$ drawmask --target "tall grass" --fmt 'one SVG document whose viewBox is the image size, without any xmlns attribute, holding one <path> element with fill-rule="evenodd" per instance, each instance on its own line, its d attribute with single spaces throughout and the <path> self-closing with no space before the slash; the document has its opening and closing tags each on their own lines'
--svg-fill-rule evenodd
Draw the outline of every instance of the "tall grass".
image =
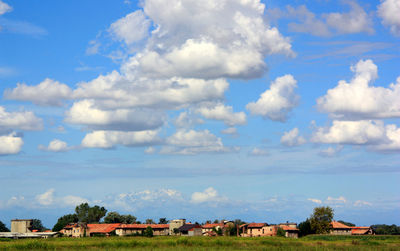
<svg viewBox="0 0 400 251">
<path fill-rule="evenodd" d="M 285 250 L 347 250 L 400 250 L 400 237 L 364 236 L 327 236 L 315 235 L 299 239 L 293 239 L 274 237 L 259 237 L 251 238 L 229 237 L 181 237 L 167 236 L 150 238 L 140 237 L 117 237 L 103 238 L 99 237 L 89 238 L 81 238 L 77 239 L 71 238 L 37 239 L 28 239 L 0 241 L 0 250 L 84 250 L 88 249 L 93 250 L 195 250 L 272 250 L 270 251 Z"/>
</svg>

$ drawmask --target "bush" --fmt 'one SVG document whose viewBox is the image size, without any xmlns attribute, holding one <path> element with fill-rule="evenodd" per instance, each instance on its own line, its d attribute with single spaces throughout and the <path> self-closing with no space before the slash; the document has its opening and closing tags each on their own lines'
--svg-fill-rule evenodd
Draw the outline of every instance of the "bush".
<svg viewBox="0 0 400 251">
<path fill-rule="evenodd" d="M 149 226 L 144 230 L 143 235 L 143 236 L 148 237 L 153 237 L 153 231 L 151 227 Z"/>
<path fill-rule="evenodd" d="M 284 237 L 286 237 L 286 233 L 282 228 L 278 228 L 277 231 L 277 236 Z"/>
</svg>

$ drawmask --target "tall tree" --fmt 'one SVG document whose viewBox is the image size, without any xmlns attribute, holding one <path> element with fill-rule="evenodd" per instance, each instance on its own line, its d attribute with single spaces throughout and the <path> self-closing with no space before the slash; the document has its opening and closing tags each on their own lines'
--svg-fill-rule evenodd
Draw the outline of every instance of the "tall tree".
<svg viewBox="0 0 400 251">
<path fill-rule="evenodd" d="M 159 221 L 158 225 L 159 224 L 166 224 L 169 222 L 165 219 L 167 218 L 160 218 Z"/>
<path fill-rule="evenodd" d="M 10 232 L 10 231 L 3 222 L 0 221 L 0 232 Z"/>
<path fill-rule="evenodd" d="M 102 217 L 103 218 L 106 215 L 107 211 L 104 207 L 100 207 L 96 205 L 92 207 L 90 207 L 88 203 L 82 203 L 75 208 L 76 215 L 78 216 L 79 222 L 90 223 L 98 223 Z"/>
<path fill-rule="evenodd" d="M 325 234 L 330 232 L 331 227 L 330 223 L 332 222 L 334 214 L 333 210 L 331 207 L 327 206 L 328 207 L 318 207 L 314 208 L 314 211 L 310 218 L 311 229 L 317 234 Z"/>
<path fill-rule="evenodd" d="M 146 224 L 155 224 L 155 222 L 151 219 L 146 219 Z"/>
<path fill-rule="evenodd" d="M 127 215 L 121 215 L 117 212 L 109 212 L 104 219 L 104 222 L 107 223 L 118 223 L 131 224 L 136 222 L 136 217 L 129 214 Z"/>
<path fill-rule="evenodd" d="M 316 233 L 312 230 L 310 221 L 307 217 L 306 221 L 299 223 L 298 227 L 299 231 L 299 235 L 300 237 L 305 236 L 311 234 L 312 234 Z"/>
<path fill-rule="evenodd" d="M 58 219 L 57 223 L 54 226 L 52 230 L 52 231 L 57 232 L 59 231 L 67 225 L 67 224 L 72 223 L 77 223 L 79 220 L 77 215 L 75 214 L 68 214 L 58 218 Z"/>
<path fill-rule="evenodd" d="M 34 219 L 33 218 L 32 223 L 31 229 L 34 230 L 38 230 L 40 232 L 47 230 L 46 229 L 43 225 L 40 219 Z"/>
<path fill-rule="evenodd" d="M 347 226 L 352 227 L 357 226 L 355 224 L 348 222 L 340 220 L 337 222 L 339 222 Z"/>
</svg>

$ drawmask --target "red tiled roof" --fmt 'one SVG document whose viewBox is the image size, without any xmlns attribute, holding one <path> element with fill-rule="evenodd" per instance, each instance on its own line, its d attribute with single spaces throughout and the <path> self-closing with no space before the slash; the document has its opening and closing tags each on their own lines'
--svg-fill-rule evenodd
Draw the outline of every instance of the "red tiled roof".
<svg viewBox="0 0 400 251">
<path fill-rule="evenodd" d="M 284 225 L 282 225 L 279 227 L 286 231 L 299 231 L 299 229 L 291 227 Z"/>
<path fill-rule="evenodd" d="M 361 234 L 359 235 L 366 234 L 370 229 L 370 227 L 353 227 L 352 232 L 350 233 L 355 234 Z"/>
<path fill-rule="evenodd" d="M 222 228 L 224 227 L 224 224 L 222 223 L 207 223 L 209 224 L 205 224 L 201 227 L 204 228 L 208 228 L 206 229 L 210 228 L 211 229 L 215 227 L 219 227 L 218 226 Z"/>
<path fill-rule="evenodd" d="M 123 229 L 145 229 L 149 226 L 153 229 L 164 229 L 169 228 L 169 224 L 122 224 L 116 228 Z"/>
<path fill-rule="evenodd" d="M 91 233 L 109 233 L 113 231 L 119 226 L 122 224 L 118 223 L 115 223 L 113 224 L 87 224 L 88 230 Z"/>
<path fill-rule="evenodd" d="M 261 228 L 267 225 L 266 223 L 250 223 L 249 225 L 248 223 L 248 228 Z"/>
<path fill-rule="evenodd" d="M 332 228 L 335 229 L 350 229 L 353 227 L 350 227 L 341 223 L 336 221 L 332 221 L 331 224 Z"/>
</svg>

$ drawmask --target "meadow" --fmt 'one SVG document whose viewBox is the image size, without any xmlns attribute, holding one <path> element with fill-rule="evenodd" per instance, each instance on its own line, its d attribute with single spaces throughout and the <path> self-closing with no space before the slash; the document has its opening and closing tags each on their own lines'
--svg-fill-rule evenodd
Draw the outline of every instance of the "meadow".
<svg viewBox="0 0 400 251">
<path fill-rule="evenodd" d="M 148 238 L 144 237 L 112 237 L 72 238 L 34 239 L 21 239 L 17 240 L 9 239 L 0 239 L 0 250 L 273 250 L 360 250 L 400 250 L 400 236 L 335 236 L 313 235 L 298 239 L 290 239 L 279 237 L 258 237 L 250 238 L 228 237 L 182 237 L 168 236 Z"/>
</svg>

